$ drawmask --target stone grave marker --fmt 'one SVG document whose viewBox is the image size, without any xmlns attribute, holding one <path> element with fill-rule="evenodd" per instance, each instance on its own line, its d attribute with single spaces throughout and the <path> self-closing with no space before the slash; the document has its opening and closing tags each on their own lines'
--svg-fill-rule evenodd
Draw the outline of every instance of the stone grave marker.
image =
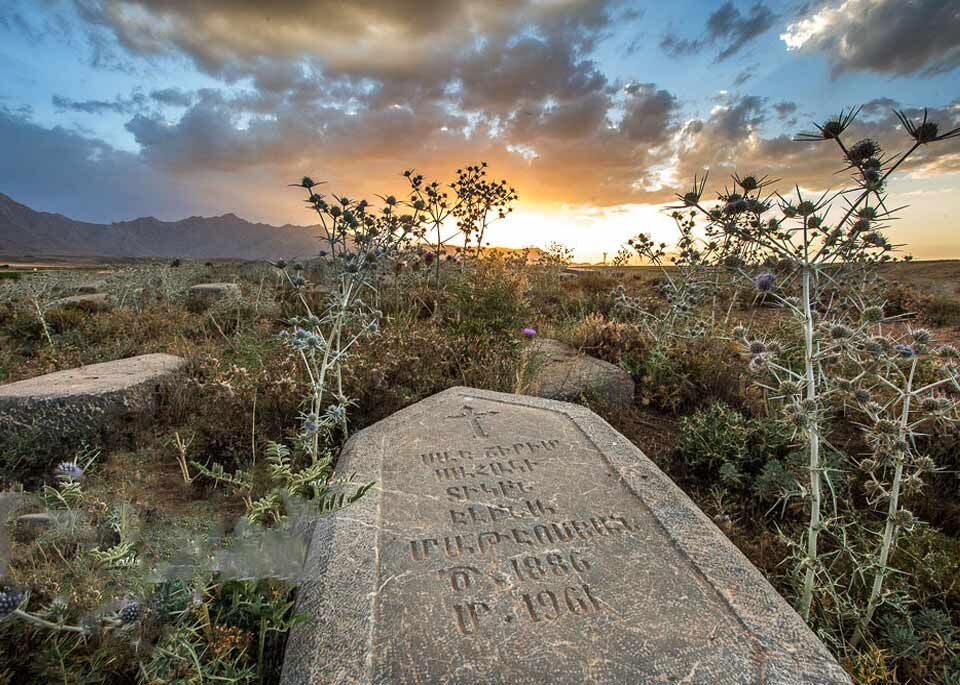
<svg viewBox="0 0 960 685">
<path fill-rule="evenodd" d="M 223 282 L 221 283 L 203 283 L 192 286 L 189 291 L 190 299 L 197 304 L 210 304 L 228 297 L 240 295 L 240 288 L 237 283 Z"/>
<path fill-rule="evenodd" d="M 170 354 L 154 353 L 60 371 L 8 384 L 0 384 L 0 431 L 16 432 L 36 429 L 46 435 L 59 436 L 69 432 L 99 429 L 114 419 L 149 414 L 154 405 L 158 387 L 172 378 L 187 363 L 185 359 Z"/>
<path fill-rule="evenodd" d="M 293 630 L 287 648 L 282 682 L 288 685 L 339 683 L 696 683 L 705 685 L 850 683 L 843 670 L 790 606 L 722 533 L 649 459 L 595 414 L 581 407 L 556 401 L 453 387 L 354 435 L 340 460 L 337 473 L 377 483 L 366 497 L 335 515 L 316 521 L 297 608 L 313 617 Z"/>
<path fill-rule="evenodd" d="M 102 293 L 85 293 L 66 297 L 55 300 L 51 304 L 52 307 L 85 307 L 94 310 L 100 310 L 109 309 L 112 304 L 108 294 Z"/>
</svg>

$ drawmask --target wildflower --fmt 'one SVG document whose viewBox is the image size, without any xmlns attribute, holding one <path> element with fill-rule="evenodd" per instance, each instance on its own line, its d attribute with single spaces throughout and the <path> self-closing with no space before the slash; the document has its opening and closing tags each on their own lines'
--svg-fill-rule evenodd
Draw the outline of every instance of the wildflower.
<svg viewBox="0 0 960 685">
<path fill-rule="evenodd" d="M 895 114 L 901 122 L 909 135 L 915 140 L 917 144 L 926 144 L 937 141 L 944 140 L 960 136 L 960 126 L 942 134 L 939 133 L 939 126 L 936 122 L 928 121 L 928 114 L 926 108 L 924 108 L 920 124 L 915 124 L 906 116 L 905 112 L 895 110 Z"/>
<path fill-rule="evenodd" d="M 936 352 L 939 357 L 953 359 L 960 358 L 960 350 L 956 347 L 952 345 L 944 345 L 939 347 Z"/>
<path fill-rule="evenodd" d="M 748 210 L 748 203 L 744 198 L 737 194 L 731 194 L 723 208 L 724 213 L 729 214 L 738 214 Z"/>
<path fill-rule="evenodd" d="M 312 436 L 320 431 L 320 424 L 319 417 L 314 413 L 309 413 L 311 414 L 304 415 L 302 421 L 302 429 L 304 434 Z"/>
<path fill-rule="evenodd" d="M 79 465 L 74 462 L 62 462 L 55 468 L 55 474 L 57 478 L 65 481 L 72 482 L 80 481 L 84 475 L 84 471 Z"/>
<path fill-rule="evenodd" d="M 769 353 L 762 353 L 752 356 L 748 364 L 748 370 L 752 373 L 758 373 L 766 369 L 769 357 Z"/>
<path fill-rule="evenodd" d="M 122 608 L 119 614 L 121 621 L 125 624 L 130 624 L 139 620 L 143 614 L 142 608 L 139 602 L 135 601 L 131 601 Z"/>
<path fill-rule="evenodd" d="M 536 337 L 537 333 L 536 329 L 529 327 L 524 327 L 522 331 L 523 336 L 527 338 L 532 338 Z"/>
<path fill-rule="evenodd" d="M 286 260 L 280 259 L 275 262 L 272 263 L 275 267 L 282 270 L 286 268 L 287 264 Z"/>
<path fill-rule="evenodd" d="M 905 344 L 898 344 L 894 346 L 894 350 L 902 357 L 907 358 L 911 358 L 915 356 L 915 351 L 913 347 L 909 345 Z"/>
<path fill-rule="evenodd" d="M 5 618 L 19 608 L 24 599 L 24 593 L 16 590 L 7 590 L 0 593 L 0 620 Z"/>
<path fill-rule="evenodd" d="M 895 516 L 895 520 L 897 525 L 903 528 L 910 528 L 913 524 L 915 519 L 910 511 L 904 509 L 897 512 Z"/>
<path fill-rule="evenodd" d="M 789 380 L 785 380 L 780 383 L 779 390 L 783 395 L 794 395 L 799 394 L 802 390 L 800 384 L 795 381 Z"/>
<path fill-rule="evenodd" d="M 862 315 L 863 319 L 868 322 L 879 322 L 883 317 L 883 308 L 880 306 L 868 306 L 863 310 Z"/>
<path fill-rule="evenodd" d="M 841 324 L 836 324 L 829 329 L 830 337 L 836 340 L 840 340 L 850 338 L 853 334 L 852 330 L 846 326 Z"/>
<path fill-rule="evenodd" d="M 302 276 L 297 273 L 289 278 L 292 287 L 299 289 L 305 287 L 306 283 L 306 279 Z"/>
<path fill-rule="evenodd" d="M 374 334 L 378 332 L 379 328 L 377 321 L 370 321 L 367 327 L 367 332 L 370 334 Z"/>
<path fill-rule="evenodd" d="M 751 354 L 761 354 L 766 352 L 766 345 L 760 340 L 753 340 L 748 342 L 748 349 Z"/>
<path fill-rule="evenodd" d="M 435 260 L 436 254 L 431 251 L 427 251 L 423 256 L 423 260 L 428 267 Z"/>
<path fill-rule="evenodd" d="M 776 278 L 774 274 L 768 272 L 764 272 L 757 275 L 752 279 L 755 288 L 762 292 L 770 292 L 776 287 Z"/>
<path fill-rule="evenodd" d="M 814 124 L 818 132 L 813 132 L 801 133 L 794 139 L 801 142 L 812 142 L 835 139 L 839 137 L 853 122 L 861 108 L 855 108 L 846 113 L 843 109 L 836 118 L 829 120 L 823 124 Z"/>
<path fill-rule="evenodd" d="M 867 160 L 876 156 L 880 151 L 880 147 L 878 143 L 871 139 L 864 139 L 859 141 L 850 147 L 847 154 L 848 160 L 853 164 L 858 165 Z"/>
<path fill-rule="evenodd" d="M 733 334 L 736 339 L 743 341 L 745 340 L 747 333 L 747 328 L 741 325 L 737 325 L 733 330 Z"/>
</svg>

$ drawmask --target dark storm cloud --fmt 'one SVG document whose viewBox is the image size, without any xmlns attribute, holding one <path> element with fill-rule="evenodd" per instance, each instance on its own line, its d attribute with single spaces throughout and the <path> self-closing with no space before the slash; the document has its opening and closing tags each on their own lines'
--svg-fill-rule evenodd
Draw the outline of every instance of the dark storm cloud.
<svg viewBox="0 0 960 685">
<path fill-rule="evenodd" d="M 923 76 L 931 76 L 950 71 L 960 66 L 960 5 L 954 0 L 846 0 L 841 3 L 821 4 L 808 9 L 807 13 L 789 25 L 781 37 L 789 48 L 822 52 L 829 59 L 834 75 L 849 71 L 862 70 L 899 75 L 918 73 Z"/>
<path fill-rule="evenodd" d="M 719 62 L 730 58 L 750 42 L 771 28 L 776 18 L 775 14 L 762 2 L 755 3 L 746 14 L 742 12 L 729 0 L 708 16 L 703 36 L 697 39 L 686 39 L 673 34 L 667 34 L 661 40 L 659 46 L 670 56 L 684 56 L 697 53 L 711 46 L 719 48 L 714 60 Z"/>
</svg>

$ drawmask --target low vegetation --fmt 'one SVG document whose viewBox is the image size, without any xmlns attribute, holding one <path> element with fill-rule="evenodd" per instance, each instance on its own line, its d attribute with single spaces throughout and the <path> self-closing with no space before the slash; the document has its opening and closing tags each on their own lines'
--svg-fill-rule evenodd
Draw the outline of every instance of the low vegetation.
<svg viewBox="0 0 960 685">
<path fill-rule="evenodd" d="M 0 280 L 0 381 L 9 382 L 86 364 L 161 350 L 191 359 L 179 384 L 166 390 L 151 421 L 112 432 L 64 436 L 56 444 L 25 434 L 0 436 L 4 489 L 27 497 L 0 500 L 3 517 L 0 607 L 0 682 L 142 683 L 277 682 L 286 633 L 299 620 L 292 598 L 307 543 L 295 523 L 348 505 L 370 485 L 333 477 L 337 456 L 350 434 L 446 387 L 461 385 L 511 392 L 524 389 L 526 337 L 553 336 L 628 370 L 637 382 L 637 403 L 628 409 L 592 406 L 674 479 L 794 605 L 858 683 L 960 683 L 960 486 L 956 325 L 960 303 L 945 295 L 930 297 L 905 285 L 884 234 L 888 177 L 913 150 L 944 137 L 928 122 L 903 122 L 911 144 L 905 154 L 884 155 L 872 140 L 847 143 L 842 137 L 853 113 L 821 124 L 809 138 L 836 145 L 854 179 L 852 188 L 818 197 L 776 195 L 764 177 L 741 175 L 711 203 L 706 198 L 706 178 L 678 198 L 676 248 L 638 235 L 620 256 L 639 254 L 654 266 L 602 268 L 575 276 L 564 273 L 571 256 L 560 245 L 537 255 L 484 249 L 484 231 L 508 211 L 517 194 L 508 184 L 488 180 L 486 164 L 468 167 L 449 185 L 409 172 L 410 196 L 371 203 L 326 193 L 309 177 L 296 184 L 326 229 L 324 254 L 302 263 L 146 263 L 115 270 L 102 280 L 110 308 L 57 302 L 90 278 L 67 271 Z M 240 291 L 212 304 L 190 302 L 188 286 L 203 282 L 238 282 Z M 46 511 L 50 520 L 33 530 L 12 525 L 17 515 Z"/>
</svg>

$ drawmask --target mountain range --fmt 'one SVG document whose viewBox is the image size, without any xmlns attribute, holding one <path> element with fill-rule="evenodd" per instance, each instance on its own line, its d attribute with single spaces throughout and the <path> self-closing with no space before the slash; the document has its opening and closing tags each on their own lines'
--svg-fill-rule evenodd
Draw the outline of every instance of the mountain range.
<svg viewBox="0 0 960 685">
<path fill-rule="evenodd" d="M 194 259 L 228 258 L 249 259 L 270 259 L 313 256 L 321 249 L 319 237 L 322 233 L 320 226 L 273 225 L 250 222 L 231 213 L 214 217 L 192 217 L 170 222 L 148 217 L 108 224 L 99 224 L 76 221 L 62 215 L 35 211 L 0 192 L 0 256 L 74 256 L 187 258 Z"/>
</svg>

